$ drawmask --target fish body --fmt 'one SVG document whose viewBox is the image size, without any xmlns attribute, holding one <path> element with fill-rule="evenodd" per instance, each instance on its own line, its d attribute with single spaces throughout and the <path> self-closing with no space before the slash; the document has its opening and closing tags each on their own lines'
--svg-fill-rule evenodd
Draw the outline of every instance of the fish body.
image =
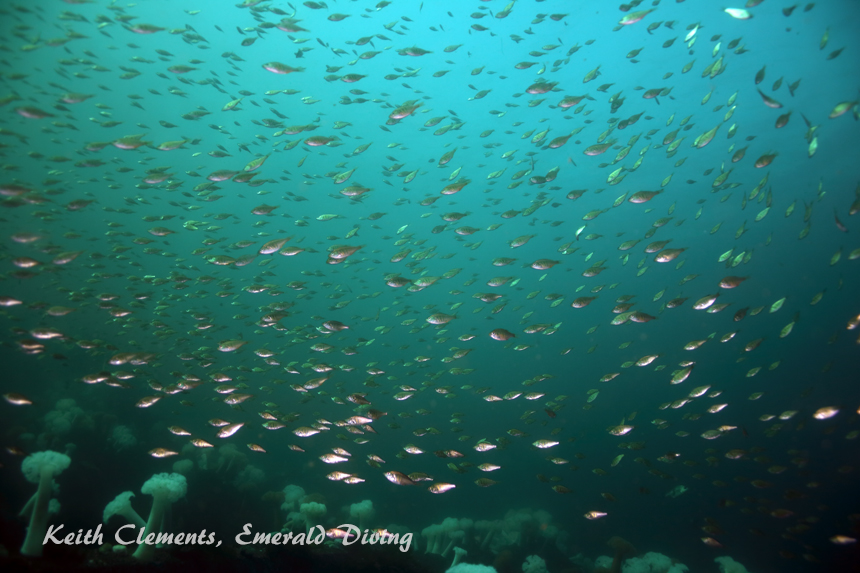
<svg viewBox="0 0 860 573">
<path fill-rule="evenodd" d="M 273 73 L 277 74 L 284 75 L 292 73 L 304 71 L 304 68 L 300 67 L 294 68 L 294 67 L 274 61 L 263 64 L 263 68 Z"/>
</svg>

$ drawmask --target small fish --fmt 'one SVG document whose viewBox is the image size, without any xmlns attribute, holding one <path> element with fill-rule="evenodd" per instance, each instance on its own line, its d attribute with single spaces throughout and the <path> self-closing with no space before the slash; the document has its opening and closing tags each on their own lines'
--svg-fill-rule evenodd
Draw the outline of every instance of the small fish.
<svg viewBox="0 0 860 573">
<path fill-rule="evenodd" d="M 834 216 L 835 222 L 837 229 L 847 234 L 848 230 L 842 223 L 838 218 L 838 214 L 834 208 Z"/>
<path fill-rule="evenodd" d="M 267 154 L 267 155 L 257 158 L 249 162 L 243 169 L 244 172 L 250 172 L 255 170 L 263 165 L 270 155 L 271 154 Z"/>
<path fill-rule="evenodd" d="M 163 458 L 178 455 L 178 452 L 173 451 L 163 448 L 156 448 L 149 451 L 148 454 L 155 458 Z"/>
<path fill-rule="evenodd" d="M 244 426 L 244 422 L 236 423 L 228 424 L 220 428 L 216 435 L 220 438 L 226 438 L 230 437 L 236 433 L 240 429 Z"/>
<path fill-rule="evenodd" d="M 437 482 L 428 487 L 428 491 L 432 493 L 437 494 L 444 493 L 451 490 L 457 486 L 454 484 L 441 482 Z M 393 482 L 399 485 L 404 485 L 397 482 Z M 385 476 L 388 477 L 388 471 Z"/>
<path fill-rule="evenodd" d="M 163 396 L 150 396 L 140 399 L 135 405 L 136 407 L 141 408 L 147 408 L 153 405 L 160 400 Z"/>
<path fill-rule="evenodd" d="M 634 24 L 640 21 L 651 12 L 655 11 L 655 9 L 650 9 L 646 10 L 638 11 L 631 12 L 625 15 L 617 24 L 624 25 L 629 25 Z"/>
<path fill-rule="evenodd" d="M 753 17 L 752 13 L 745 9 L 733 8 L 727 8 L 723 10 L 733 18 L 740 20 L 745 20 L 750 19 Z"/>
<path fill-rule="evenodd" d="M 384 473 L 387 480 L 397 485 L 416 485 L 415 482 L 406 475 L 398 471 L 388 471 Z"/>
<path fill-rule="evenodd" d="M 30 399 L 25 396 L 21 394 L 15 393 L 7 393 L 2 396 L 9 404 L 18 406 L 25 405 L 32 405 L 33 403 Z"/>
</svg>

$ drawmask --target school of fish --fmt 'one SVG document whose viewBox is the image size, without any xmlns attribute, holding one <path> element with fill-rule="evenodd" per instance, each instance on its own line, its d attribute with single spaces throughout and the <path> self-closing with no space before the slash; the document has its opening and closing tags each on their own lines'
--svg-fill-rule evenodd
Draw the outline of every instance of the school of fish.
<svg viewBox="0 0 860 573">
<path fill-rule="evenodd" d="M 468 491 L 507 496 L 542 487 L 584 521 L 624 519 L 624 497 L 686 484 L 722 498 L 686 535 L 694 545 L 731 545 L 715 514 L 764 516 L 751 530 L 783 558 L 816 562 L 820 553 L 855 542 L 860 515 L 821 518 L 817 495 L 850 487 L 856 467 L 860 392 L 847 384 L 857 371 L 860 168 L 851 154 L 859 145 L 860 93 L 844 79 L 856 73 L 859 52 L 831 6 L 755 0 L 729 7 L 668 0 L 589 8 L 561 1 L 367 2 L 120 3 L 106 0 L 60 0 L 50 3 L 4 2 L 0 94 L 0 225 L 0 315 L 5 355 L 26 355 L 32 370 L 0 383 L 7 408 L 30 409 L 33 426 L 60 399 L 121 392 L 125 405 L 176 421 L 142 438 L 142 455 L 169 463 L 230 442 L 256 455 L 281 456 L 347 488 L 382 480 L 443 499 Z M 39 371 L 52 356 L 90 365 L 46 400 Z M 845 455 L 834 473 L 814 470 L 819 453 L 791 443 L 798 434 L 811 445 L 826 439 Z M 508 482 L 498 452 L 511 451 L 537 480 Z M 711 474 L 732 466 L 744 495 L 720 497 L 728 482 Z M 630 485 L 609 493 L 601 483 L 614 474 Z"/>
</svg>

